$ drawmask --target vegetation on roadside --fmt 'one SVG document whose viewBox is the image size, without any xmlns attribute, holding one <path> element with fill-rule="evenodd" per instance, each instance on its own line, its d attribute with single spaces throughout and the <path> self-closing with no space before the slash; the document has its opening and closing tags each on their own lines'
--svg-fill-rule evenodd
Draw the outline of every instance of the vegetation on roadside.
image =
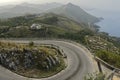
<svg viewBox="0 0 120 80">
<path fill-rule="evenodd" d="M 42 45 L 35 45 L 34 42 L 29 42 L 29 44 L 17 43 L 8 42 L 4 41 L 0 41 L 0 64 L 5 67 L 14 72 L 20 75 L 32 78 L 35 78 L 48 77 L 56 74 L 62 70 L 66 68 L 66 63 L 65 65 L 64 59 L 60 52 L 56 48 Z"/>
<path fill-rule="evenodd" d="M 106 62 L 118 68 L 120 68 L 120 55 L 107 51 L 101 50 L 100 50 L 96 52 L 96 56 L 97 56 Z"/>
</svg>

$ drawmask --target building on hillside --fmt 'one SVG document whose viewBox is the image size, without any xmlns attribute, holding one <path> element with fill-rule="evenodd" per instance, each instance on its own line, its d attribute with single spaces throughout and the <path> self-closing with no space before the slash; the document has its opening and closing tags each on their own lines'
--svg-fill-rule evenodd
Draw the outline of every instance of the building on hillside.
<svg viewBox="0 0 120 80">
<path fill-rule="evenodd" d="M 35 24 L 35 23 L 31 25 L 30 28 L 30 29 L 35 30 L 41 29 L 42 27 L 43 26 L 39 24 Z"/>
</svg>

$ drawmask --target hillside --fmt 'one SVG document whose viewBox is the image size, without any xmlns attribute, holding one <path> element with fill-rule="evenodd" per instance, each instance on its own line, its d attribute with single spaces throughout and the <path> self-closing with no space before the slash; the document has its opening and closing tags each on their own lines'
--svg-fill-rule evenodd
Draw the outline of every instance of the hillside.
<svg viewBox="0 0 120 80">
<path fill-rule="evenodd" d="M 91 15 L 82 9 L 78 6 L 75 5 L 71 3 L 69 3 L 65 5 L 59 3 L 55 3 L 41 4 L 36 4 L 22 3 L 23 4 L 15 5 L 1 6 L 0 9 L 1 13 L 0 11 L 0 18 L 10 18 L 18 16 L 21 16 L 29 14 L 34 14 L 47 13 L 51 13 L 49 12 L 56 14 L 64 16 L 69 18 L 70 19 L 71 19 L 79 23 L 85 23 L 89 24 L 88 23 L 90 24 L 95 23 L 101 21 L 96 17 Z"/>
<path fill-rule="evenodd" d="M 84 24 L 81 24 L 74 21 L 65 17 L 51 13 L 46 13 L 48 14 L 32 15 L 22 16 L 20 17 L 10 18 L 6 20 L 1 20 L 0 23 L 0 37 L 50 37 L 54 36 L 59 37 L 57 36 L 62 36 L 66 33 L 68 32 L 73 33 L 77 32 L 86 28 L 88 28 L 88 25 Z M 34 24 L 38 24 L 42 27 L 39 29 L 31 29 L 31 26 Z"/>
<path fill-rule="evenodd" d="M 90 24 L 94 23 L 99 22 L 99 19 L 96 17 L 89 14 L 82 9 L 80 7 L 73 4 L 71 3 L 69 3 L 60 7 L 58 7 L 54 9 L 48 10 L 48 12 L 53 12 L 53 13 L 62 15 L 74 20 L 80 23 L 92 23 Z"/>
<path fill-rule="evenodd" d="M 18 16 L 22 16 L 28 14 L 38 14 L 43 12 L 49 9 L 55 8 L 58 7 L 59 7 L 63 4 L 57 3 L 53 2 L 55 3 L 40 4 L 36 4 L 24 3 L 16 5 L 12 5 L 0 6 L 0 18 L 9 18 Z"/>
</svg>

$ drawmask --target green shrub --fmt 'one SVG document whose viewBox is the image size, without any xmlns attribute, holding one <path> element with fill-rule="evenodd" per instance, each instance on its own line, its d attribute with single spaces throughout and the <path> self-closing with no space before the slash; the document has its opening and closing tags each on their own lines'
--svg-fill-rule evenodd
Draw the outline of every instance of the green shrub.
<svg viewBox="0 0 120 80">
<path fill-rule="evenodd" d="M 34 46 L 34 42 L 32 40 L 30 43 L 29 41 L 29 46 Z"/>
<path fill-rule="evenodd" d="M 100 50 L 96 52 L 96 55 L 103 60 L 108 63 L 118 68 L 120 68 L 120 55 L 118 54 L 113 53 L 108 51 L 102 50 Z"/>
</svg>

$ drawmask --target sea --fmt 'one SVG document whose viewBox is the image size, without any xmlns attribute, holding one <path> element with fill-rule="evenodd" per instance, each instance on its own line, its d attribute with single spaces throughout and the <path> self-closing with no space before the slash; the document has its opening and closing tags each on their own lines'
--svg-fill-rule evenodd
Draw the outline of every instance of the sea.
<svg viewBox="0 0 120 80">
<path fill-rule="evenodd" d="M 93 11 L 88 11 L 88 12 L 97 17 L 101 17 L 105 19 L 103 20 L 102 20 L 96 24 L 100 26 L 100 31 L 109 33 L 109 35 L 113 36 L 120 37 L 120 11 L 114 11 L 100 10 L 91 10 Z"/>
</svg>

